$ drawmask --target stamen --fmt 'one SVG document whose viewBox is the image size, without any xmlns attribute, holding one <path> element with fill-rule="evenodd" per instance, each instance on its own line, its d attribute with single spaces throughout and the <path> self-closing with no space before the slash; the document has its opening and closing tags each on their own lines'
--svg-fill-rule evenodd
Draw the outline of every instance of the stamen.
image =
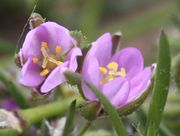
<svg viewBox="0 0 180 136">
<path fill-rule="evenodd" d="M 101 74 L 105 75 L 107 73 L 107 69 L 103 67 L 99 67 L 99 70 Z"/>
<path fill-rule="evenodd" d="M 46 49 L 47 47 L 48 49 L 48 45 L 47 42 L 41 42 L 41 47 Z"/>
<path fill-rule="evenodd" d="M 45 70 L 41 71 L 40 76 L 44 76 L 48 75 L 49 71 L 48 69 L 43 69 Z"/>
<path fill-rule="evenodd" d="M 109 70 L 117 71 L 118 69 L 118 64 L 116 62 L 112 62 L 108 64 L 107 67 Z"/>
<path fill-rule="evenodd" d="M 39 61 L 39 59 L 37 57 L 33 57 L 32 59 L 33 63 L 38 63 Z"/>
<path fill-rule="evenodd" d="M 48 56 L 48 54 L 45 48 L 43 47 L 41 47 L 41 51 L 44 58 L 47 58 Z"/>
<path fill-rule="evenodd" d="M 125 68 L 121 68 L 120 71 L 119 75 L 122 77 L 125 77 L 126 76 L 126 72 Z"/>
<path fill-rule="evenodd" d="M 57 65 L 60 65 L 64 62 L 59 61 L 57 61 Z"/>
<path fill-rule="evenodd" d="M 115 78 L 111 75 L 109 75 L 105 78 L 103 78 L 105 79 L 101 81 L 100 84 L 101 85 L 102 85 L 114 79 Z"/>
<path fill-rule="evenodd" d="M 45 56 L 42 63 L 42 68 L 45 69 L 47 65 L 48 61 L 48 60 Z"/>
<path fill-rule="evenodd" d="M 62 52 L 62 48 L 60 46 L 56 46 L 56 49 L 55 50 L 57 54 L 61 53 Z"/>
</svg>

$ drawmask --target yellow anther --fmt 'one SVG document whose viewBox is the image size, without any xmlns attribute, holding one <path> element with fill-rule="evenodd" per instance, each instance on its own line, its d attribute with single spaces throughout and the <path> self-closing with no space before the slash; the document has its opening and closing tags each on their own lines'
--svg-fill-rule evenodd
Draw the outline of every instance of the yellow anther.
<svg viewBox="0 0 180 136">
<path fill-rule="evenodd" d="M 62 52 L 62 48 L 60 46 L 56 46 L 56 49 L 55 50 L 57 54 L 61 53 Z"/>
<path fill-rule="evenodd" d="M 48 75 L 49 71 L 48 69 L 43 69 L 45 70 L 41 71 L 40 76 L 44 76 Z"/>
<path fill-rule="evenodd" d="M 103 67 L 99 67 L 99 70 L 101 74 L 105 75 L 107 73 L 107 69 Z"/>
<path fill-rule="evenodd" d="M 118 64 L 116 62 L 112 62 L 108 64 L 107 67 L 109 70 L 117 71 L 118 69 Z"/>
<path fill-rule="evenodd" d="M 119 75 L 122 77 L 125 77 L 126 76 L 126 72 L 125 68 L 121 68 L 120 71 Z"/>
<path fill-rule="evenodd" d="M 64 62 L 59 61 L 57 61 L 57 65 L 60 65 Z"/>
<path fill-rule="evenodd" d="M 39 59 L 37 57 L 33 57 L 32 59 L 33 63 L 38 63 L 39 61 Z"/>
<path fill-rule="evenodd" d="M 41 47 L 46 49 L 47 47 L 48 49 L 48 45 L 47 42 L 41 42 Z"/>
</svg>

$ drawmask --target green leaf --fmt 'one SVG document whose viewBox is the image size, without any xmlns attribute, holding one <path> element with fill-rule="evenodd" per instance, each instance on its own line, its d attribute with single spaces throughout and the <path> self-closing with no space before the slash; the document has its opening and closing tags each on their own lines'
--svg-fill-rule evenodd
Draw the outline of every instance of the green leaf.
<svg viewBox="0 0 180 136">
<path fill-rule="evenodd" d="M 105 110 L 108 114 L 112 122 L 112 124 L 114 128 L 115 129 L 118 136 L 128 136 L 127 132 L 120 118 L 118 113 L 111 103 L 108 100 L 101 92 L 101 91 L 96 88 L 95 86 L 90 83 L 87 83 L 87 85 L 91 90 L 91 91 L 95 93 L 95 94 L 98 98 L 99 100 L 103 105 Z"/>
<path fill-rule="evenodd" d="M 69 136 L 71 132 L 72 132 L 74 119 L 76 106 L 76 100 L 75 100 L 71 103 L 67 117 L 66 123 L 63 131 L 63 136 Z"/>
<path fill-rule="evenodd" d="M 69 71 L 65 71 L 64 74 L 69 84 L 70 83 L 72 85 L 77 85 L 80 95 L 85 99 L 86 99 L 82 89 L 81 86 L 81 78 L 80 74 L 73 72 Z"/>
<path fill-rule="evenodd" d="M 75 30 L 76 31 L 70 31 L 70 35 L 76 39 L 74 40 L 76 40 L 78 45 L 81 49 L 88 48 L 90 44 L 88 44 L 87 39 L 82 33 L 83 32 L 79 31 Z"/>
<path fill-rule="evenodd" d="M 158 56 L 156 73 L 154 85 L 152 98 L 151 100 L 147 118 L 147 124 L 146 135 L 149 136 L 156 136 L 158 133 L 159 127 L 161 120 L 162 115 L 167 98 L 169 88 L 170 76 L 170 66 L 171 62 L 169 46 L 168 40 L 163 30 L 161 33 L 159 47 L 159 51 Z"/>
<path fill-rule="evenodd" d="M 2 71 L 1 69 L 0 72 L 0 82 L 1 80 L 3 84 L 4 84 L 11 96 L 17 103 L 21 108 L 25 109 L 30 107 L 30 104 L 29 104 L 21 93 L 19 89 L 15 84 L 14 82 L 9 79 L 11 77 L 6 76 Z"/>
</svg>

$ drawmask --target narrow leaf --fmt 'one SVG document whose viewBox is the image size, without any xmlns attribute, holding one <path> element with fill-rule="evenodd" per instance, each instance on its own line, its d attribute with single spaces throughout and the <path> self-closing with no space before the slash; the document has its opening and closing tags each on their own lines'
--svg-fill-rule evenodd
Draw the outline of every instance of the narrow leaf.
<svg viewBox="0 0 180 136">
<path fill-rule="evenodd" d="M 111 103 L 108 100 L 101 92 L 101 91 L 96 88 L 95 86 L 90 83 L 87 83 L 87 85 L 91 90 L 91 91 L 95 93 L 95 94 L 98 98 L 99 100 L 103 105 L 105 110 L 108 114 L 112 122 L 112 124 L 114 128 L 115 129 L 118 136 L 128 136 L 127 132 L 120 118 L 118 113 Z"/>
<path fill-rule="evenodd" d="M 1 73 L 2 69 L 0 72 L 0 82 L 1 80 L 3 84 L 4 84 L 11 96 L 17 103 L 21 108 L 26 109 L 24 108 L 29 108 L 30 106 L 29 104 L 21 93 L 19 89 L 14 83 L 14 82 L 9 79 L 9 77 L 7 77 L 2 71 Z"/>
<path fill-rule="evenodd" d="M 147 136 L 156 136 L 158 133 L 159 128 L 161 120 L 162 115 L 167 98 L 169 88 L 170 76 L 170 56 L 169 45 L 168 40 L 163 30 L 160 37 L 159 49 L 156 73 L 154 86 L 153 93 L 149 109 L 147 119 L 147 127 L 146 132 Z"/>
<path fill-rule="evenodd" d="M 71 104 L 69 109 L 66 122 L 63 133 L 63 136 L 69 136 L 72 131 L 74 119 L 76 106 L 76 100 L 74 100 Z"/>
</svg>

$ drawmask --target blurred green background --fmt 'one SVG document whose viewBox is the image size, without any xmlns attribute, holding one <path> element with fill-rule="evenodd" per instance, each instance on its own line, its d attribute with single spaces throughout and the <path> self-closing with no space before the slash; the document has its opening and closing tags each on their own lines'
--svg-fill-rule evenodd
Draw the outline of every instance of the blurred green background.
<svg viewBox="0 0 180 136">
<path fill-rule="evenodd" d="M 93 41 L 104 32 L 108 31 L 113 32 L 121 31 L 123 34 L 122 46 L 136 46 L 141 48 L 145 56 L 147 62 L 152 62 L 155 55 L 151 52 L 155 50 L 154 46 L 159 34 L 161 28 L 169 29 L 166 31 L 170 32 L 174 31 L 173 28 L 169 30 L 170 27 L 173 27 L 171 18 L 178 12 L 178 1 L 169 0 L 102 0 L 38 0 L 0 0 L 0 15 L 1 19 L 0 24 L 0 48 L 1 54 L 12 53 L 14 52 L 14 48 L 25 24 L 34 6 L 37 5 L 36 12 L 38 12 L 45 18 L 47 18 L 47 20 L 56 21 L 60 24 L 65 26 L 71 30 L 81 30 L 86 37 L 88 37 L 88 41 Z M 28 27 L 26 30 L 28 31 Z"/>
<path fill-rule="evenodd" d="M 37 1 L 33 0 L 0 0 L 0 67 L 5 69 L 12 79 L 15 80 L 17 67 L 12 63 L 16 45 L 24 26 L 28 19 L 35 4 L 37 6 L 35 11 L 39 13 L 48 20 L 55 21 L 71 30 L 81 30 L 84 35 L 88 38 L 88 41 L 93 41 L 102 34 L 109 31 L 113 33 L 118 31 L 122 31 L 123 37 L 121 43 L 121 47 L 125 47 L 132 46 L 140 48 L 145 58 L 146 65 L 154 63 L 156 58 L 156 47 L 161 29 L 163 28 L 167 34 L 170 41 L 172 56 L 175 56 L 180 50 L 180 2 L 173 0 L 41 0 Z M 163 120 L 166 125 L 178 136 L 180 133 L 180 96 L 179 91 L 176 87 L 172 76 L 172 83 L 170 93 Z M 29 27 L 28 25 L 19 46 L 21 46 L 27 31 L 29 31 Z M 2 86 L 0 92 L 0 97 L 4 97 L 3 89 L 6 89 Z"/>
</svg>

